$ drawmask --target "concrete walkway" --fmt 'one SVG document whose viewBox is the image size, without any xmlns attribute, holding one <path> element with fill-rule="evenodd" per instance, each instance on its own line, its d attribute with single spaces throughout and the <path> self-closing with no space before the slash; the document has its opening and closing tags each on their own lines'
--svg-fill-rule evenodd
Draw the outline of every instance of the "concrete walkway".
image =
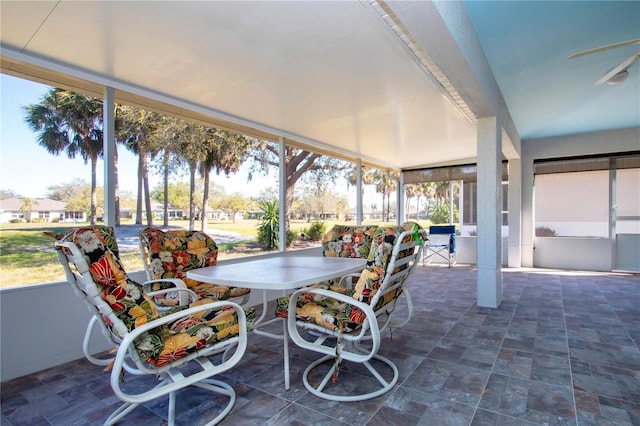
<svg viewBox="0 0 640 426">
<path fill-rule="evenodd" d="M 124 252 L 131 251 L 135 251 L 139 249 L 139 240 L 138 235 L 141 229 L 145 227 L 145 225 L 123 225 L 115 228 L 115 232 L 119 249 Z M 237 233 L 222 231 L 214 229 L 208 229 L 206 233 L 214 239 L 218 243 L 238 242 L 247 240 L 247 237 L 241 234 Z M 167 228 L 158 226 L 158 228 L 165 230 L 174 229 L 182 229 L 179 227 L 167 227 Z"/>
</svg>

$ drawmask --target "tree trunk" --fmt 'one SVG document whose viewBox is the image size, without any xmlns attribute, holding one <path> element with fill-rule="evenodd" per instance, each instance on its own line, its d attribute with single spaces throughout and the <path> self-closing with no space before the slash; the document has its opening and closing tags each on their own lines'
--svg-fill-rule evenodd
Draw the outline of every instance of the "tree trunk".
<svg viewBox="0 0 640 426">
<path fill-rule="evenodd" d="M 405 214 L 408 219 L 409 216 L 410 210 L 410 202 L 413 197 L 406 197 L 405 204 Z"/>
<path fill-rule="evenodd" d="M 114 143 L 114 184 L 115 206 L 115 226 L 121 226 L 120 209 L 119 183 L 118 172 L 118 158 L 117 143 Z"/>
<path fill-rule="evenodd" d="M 143 171 L 142 173 L 143 167 L 142 163 L 143 161 L 142 155 L 139 151 L 138 156 L 138 186 L 137 197 L 136 212 L 135 225 L 142 225 L 142 213 L 143 205 L 142 201 L 143 193 Z"/>
<path fill-rule="evenodd" d="M 96 216 L 97 194 L 97 186 L 96 175 L 97 159 L 92 157 L 91 160 L 91 191 L 90 214 L 90 223 L 92 226 L 96 224 Z"/>
<path fill-rule="evenodd" d="M 359 213 L 359 216 L 361 221 L 365 220 L 364 213 L 364 204 L 362 201 L 359 206 L 359 212 L 357 212 L 357 214 Z M 361 200 L 364 200 L 365 186 L 364 182 L 361 182 L 361 189 L 360 187 L 361 195 Z"/>
<path fill-rule="evenodd" d="M 210 171 L 205 169 L 204 176 L 204 187 L 203 200 L 201 214 L 201 231 L 206 233 L 207 227 L 207 221 L 209 194 L 209 187 Z"/>
<path fill-rule="evenodd" d="M 148 158 L 147 153 L 144 153 L 143 160 L 142 165 L 143 163 L 143 177 L 144 195 L 146 215 L 147 222 L 147 226 L 153 226 L 153 212 L 151 208 L 151 200 L 149 186 L 148 169 L 147 164 Z"/>
<path fill-rule="evenodd" d="M 286 228 L 285 226 L 286 231 L 289 231 L 290 221 L 290 211 L 292 210 L 295 188 L 295 184 L 290 184 L 292 185 L 287 185 L 285 198 L 286 202 L 285 203 L 285 207 L 286 211 L 284 212 L 284 216 L 286 219 L 285 224 L 286 222 Z"/>
<path fill-rule="evenodd" d="M 169 227 L 168 199 L 168 187 L 169 181 L 168 183 L 169 169 L 168 163 L 169 155 L 168 150 L 165 149 L 164 162 L 163 179 L 164 177 L 164 201 L 163 205 L 164 211 L 164 218 L 163 223 L 164 227 Z"/>
<path fill-rule="evenodd" d="M 190 165 L 190 182 L 189 205 L 189 230 L 194 230 L 195 226 L 195 181 L 196 165 Z"/>
</svg>

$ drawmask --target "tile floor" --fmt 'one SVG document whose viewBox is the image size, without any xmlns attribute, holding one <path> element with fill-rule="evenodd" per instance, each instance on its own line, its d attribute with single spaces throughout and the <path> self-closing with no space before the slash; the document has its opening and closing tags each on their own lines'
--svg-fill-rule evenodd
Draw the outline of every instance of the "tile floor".
<svg viewBox="0 0 640 426">
<path fill-rule="evenodd" d="M 250 334 L 249 348 L 241 364 L 226 374 L 224 380 L 234 385 L 238 396 L 234 409 L 223 421 L 222 425 L 491 425 L 640 425 L 640 275 L 506 269 L 503 273 L 503 301 L 498 309 L 478 308 L 475 302 L 476 271 L 468 267 L 419 266 L 411 279 L 410 288 L 416 311 L 412 322 L 384 339 L 380 352 L 394 361 L 400 370 L 400 379 L 395 388 L 383 396 L 365 402 L 341 403 L 322 400 L 308 393 L 301 382 L 302 371 L 315 354 L 295 348 L 292 352 L 292 387 L 288 392 L 283 389 L 281 342 Z M 1 425 L 68 425 L 101 424 L 118 403 L 101 368 L 80 360 L 1 384 Z M 203 424 L 219 406 L 220 400 L 196 389 L 178 394 L 176 423 L 186 425 Z M 121 423 L 128 425 L 165 424 L 167 400 L 157 400 L 136 409 Z M 359 375 L 356 368 L 347 368 L 339 374 L 338 385 L 366 388 L 369 379 Z M 131 378 L 132 386 L 140 385 L 141 379 Z"/>
</svg>

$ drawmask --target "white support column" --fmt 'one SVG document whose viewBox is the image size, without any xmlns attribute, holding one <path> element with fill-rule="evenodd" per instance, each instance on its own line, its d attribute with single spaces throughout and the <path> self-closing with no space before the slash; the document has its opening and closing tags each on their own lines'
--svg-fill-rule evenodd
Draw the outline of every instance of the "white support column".
<svg viewBox="0 0 640 426">
<path fill-rule="evenodd" d="M 403 223 L 407 220 L 406 216 L 405 207 L 405 194 L 404 181 L 402 173 L 400 173 L 400 176 L 397 182 L 396 200 L 397 206 L 396 222 L 398 226 Z"/>
<path fill-rule="evenodd" d="M 477 211 L 478 215 L 477 258 L 477 305 L 483 307 L 498 308 L 502 299 L 501 250 L 501 215 L 502 170 L 501 165 L 501 129 L 496 116 L 478 119 L 478 165 L 477 169 L 478 189 L 478 202 Z"/>
<path fill-rule="evenodd" d="M 356 162 L 356 189 L 357 187 L 356 196 L 356 222 L 358 226 L 362 224 L 363 216 L 363 209 L 362 178 L 362 162 L 359 157 Z"/>
<path fill-rule="evenodd" d="M 104 166 L 104 225 L 116 226 L 115 179 L 115 123 L 114 125 L 115 115 L 114 88 L 110 87 L 105 87 L 103 103 L 103 144 Z"/>
<path fill-rule="evenodd" d="M 522 168 L 521 173 L 522 178 L 521 185 L 521 254 L 521 267 L 534 267 L 534 257 L 533 253 L 534 249 L 535 227 L 535 213 L 534 209 L 535 203 L 535 189 L 534 164 L 532 159 L 528 158 L 522 160 L 521 165 Z"/>
<path fill-rule="evenodd" d="M 462 233 L 464 221 L 464 181 L 459 181 L 459 196 L 458 205 L 459 215 L 459 219 L 458 226 L 459 224 L 460 235 L 466 235 Z"/>
<path fill-rule="evenodd" d="M 286 147 L 286 141 L 284 137 L 280 137 L 279 144 L 279 251 L 286 251 L 286 192 L 287 188 L 286 175 L 285 151 Z"/>
<path fill-rule="evenodd" d="M 608 208 L 609 206 L 608 225 L 608 237 L 611 242 L 611 267 L 613 270 L 616 266 L 616 253 L 617 237 L 616 233 L 617 211 L 617 174 L 616 159 L 612 157 L 609 161 L 609 201 Z"/>
<path fill-rule="evenodd" d="M 454 214 L 455 207 L 454 198 L 454 181 L 452 180 L 450 181 L 449 182 L 449 224 L 455 224 L 454 219 L 455 215 Z"/>
<path fill-rule="evenodd" d="M 522 186 L 522 180 L 521 161 L 518 159 L 513 159 L 508 162 L 509 177 L 508 184 L 508 226 L 509 230 L 508 241 L 508 267 L 517 268 L 521 266 L 521 208 Z"/>
</svg>

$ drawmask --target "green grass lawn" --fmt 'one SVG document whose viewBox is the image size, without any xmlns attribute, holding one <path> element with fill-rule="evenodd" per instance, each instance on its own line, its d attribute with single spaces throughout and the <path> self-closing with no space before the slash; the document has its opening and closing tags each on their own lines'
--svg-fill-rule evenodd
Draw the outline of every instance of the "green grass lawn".
<svg viewBox="0 0 640 426">
<path fill-rule="evenodd" d="M 58 261 L 54 246 L 54 239 L 42 233 L 49 232 L 56 234 L 64 234 L 73 228 L 84 224 L 46 224 L 21 223 L 17 224 L 0 224 L 0 288 L 29 284 L 53 282 L 65 279 L 63 270 Z M 234 247 L 249 244 L 255 242 L 256 234 L 256 221 L 241 221 L 235 223 L 222 221 L 218 222 L 211 221 L 208 225 L 210 229 L 216 229 L 226 232 L 234 232 L 248 237 L 241 243 L 219 243 L 220 258 L 233 255 Z M 133 271 L 142 269 L 142 261 L 138 251 L 123 251 L 121 253 L 121 259 L 126 270 Z M 188 221 L 170 222 L 170 226 L 188 228 Z M 121 225 L 131 225 L 132 222 L 123 221 Z M 196 223 L 197 230 L 201 223 Z"/>
<path fill-rule="evenodd" d="M 46 231 L 56 234 L 64 234 L 75 226 L 80 226 L 84 224 L 41 224 L 23 223 L 19 224 L 0 224 L 0 288 L 31 284 L 51 282 L 64 280 L 64 271 L 58 262 L 54 247 L 54 239 L 42 233 Z M 241 220 L 234 223 L 230 221 L 208 221 L 208 231 L 217 230 L 224 232 L 233 232 L 247 237 L 245 241 L 235 243 L 218 243 L 219 249 L 219 259 L 250 254 L 260 253 L 259 247 L 255 244 L 258 220 Z M 142 270 L 142 263 L 138 250 L 121 252 L 121 258 L 126 270 L 131 271 Z M 298 233 L 311 224 L 306 221 L 291 221 L 290 228 Z M 188 221 L 170 222 L 170 226 L 188 228 Z M 335 224 L 344 222 L 338 221 L 325 221 L 327 231 Z M 123 221 L 122 225 L 132 225 L 131 221 Z M 195 228 L 200 230 L 200 223 L 196 221 Z M 155 226 L 161 226 L 161 222 L 156 222 Z"/>
</svg>

